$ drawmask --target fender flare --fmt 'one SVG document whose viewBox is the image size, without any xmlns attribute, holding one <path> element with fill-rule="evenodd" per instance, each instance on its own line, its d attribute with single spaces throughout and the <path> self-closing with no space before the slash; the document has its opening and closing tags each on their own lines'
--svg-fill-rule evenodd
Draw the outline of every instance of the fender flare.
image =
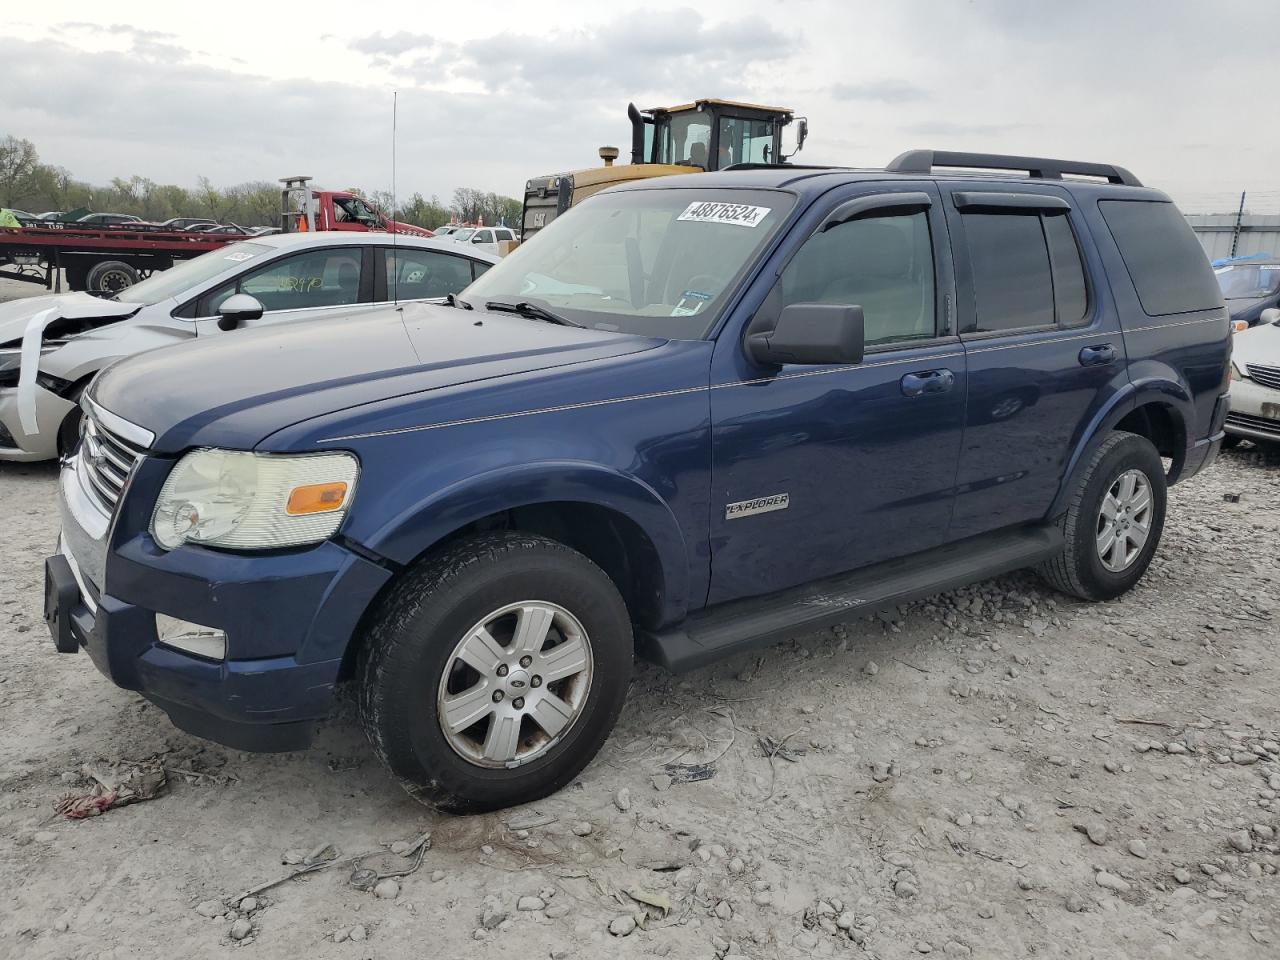
<svg viewBox="0 0 1280 960">
<path fill-rule="evenodd" d="M 457 530 L 485 517 L 507 510 L 551 503 L 576 503 L 605 508 L 633 522 L 652 545 L 658 557 L 664 619 L 684 616 L 689 607 L 689 554 L 682 528 L 665 500 L 652 487 L 633 475 L 592 462 L 559 460 L 524 463 L 463 478 L 437 490 L 389 520 L 365 539 L 364 547 L 397 564 L 407 565 Z"/>
<path fill-rule="evenodd" d="M 1194 408 L 1192 397 L 1186 388 L 1175 381 L 1153 377 L 1132 382 L 1109 399 L 1095 414 L 1083 431 L 1068 461 L 1063 481 L 1046 517 L 1051 520 L 1058 518 L 1066 511 L 1069 498 L 1093 451 L 1101 441 L 1118 423 L 1135 410 L 1147 405 L 1158 404 L 1169 410 L 1180 429 L 1178 433 L 1182 445 L 1175 463 L 1184 458 L 1190 446 L 1189 425 L 1193 422 Z"/>
</svg>

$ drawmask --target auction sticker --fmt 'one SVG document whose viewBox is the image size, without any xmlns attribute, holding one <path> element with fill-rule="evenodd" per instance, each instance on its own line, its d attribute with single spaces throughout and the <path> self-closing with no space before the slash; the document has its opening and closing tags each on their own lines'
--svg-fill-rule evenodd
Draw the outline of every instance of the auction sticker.
<svg viewBox="0 0 1280 960">
<path fill-rule="evenodd" d="M 676 219 L 680 221 L 711 223 L 720 223 L 755 228 L 771 212 L 771 208 L 751 205 L 713 201 L 692 202 Z"/>
</svg>

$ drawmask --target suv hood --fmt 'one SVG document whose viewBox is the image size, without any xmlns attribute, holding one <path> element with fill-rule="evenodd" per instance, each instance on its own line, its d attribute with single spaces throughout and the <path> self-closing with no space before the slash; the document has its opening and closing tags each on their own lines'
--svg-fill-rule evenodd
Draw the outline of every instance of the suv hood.
<svg viewBox="0 0 1280 960">
<path fill-rule="evenodd" d="M 55 308 L 55 313 L 48 318 L 50 323 L 59 317 L 78 320 L 100 318 L 108 322 L 125 318 L 135 313 L 141 308 L 141 304 L 121 303 L 92 296 L 86 293 L 68 293 L 64 294 L 52 294 L 20 299 L 0 304 L 0 346 L 17 344 L 23 337 L 29 323 L 34 317 L 51 308 Z"/>
<path fill-rule="evenodd" d="M 218 334 L 127 358 L 105 369 L 92 385 L 92 397 L 104 408 L 155 433 L 154 451 L 167 454 L 202 445 L 249 449 L 274 432 L 304 420 L 367 403 L 466 383 L 649 350 L 666 341 L 555 325 L 519 317 L 419 303 L 412 303 L 342 319 L 320 320 Z"/>
</svg>

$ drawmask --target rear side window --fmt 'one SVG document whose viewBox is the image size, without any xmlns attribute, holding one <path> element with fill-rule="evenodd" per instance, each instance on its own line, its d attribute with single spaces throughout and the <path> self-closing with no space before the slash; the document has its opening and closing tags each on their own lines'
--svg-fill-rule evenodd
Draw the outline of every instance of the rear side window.
<svg viewBox="0 0 1280 960">
<path fill-rule="evenodd" d="M 1017 212 L 963 214 L 963 223 L 972 270 L 977 324 L 965 332 L 995 332 L 1080 323 L 1088 313 L 1088 289 L 1081 257 L 1068 215 L 1025 210 Z"/>
<path fill-rule="evenodd" d="M 1144 310 L 1148 315 L 1157 316 L 1216 308 L 1222 305 L 1221 293 L 1202 247 L 1176 207 L 1168 202 L 1115 200 L 1099 202 L 1099 207 L 1120 252 Z"/>
<path fill-rule="evenodd" d="M 1049 257 L 1039 215 L 972 214 L 964 216 L 964 226 L 972 268 L 977 315 L 977 331 L 984 332 L 1050 325 L 1054 324 L 1053 284 Z"/>
</svg>

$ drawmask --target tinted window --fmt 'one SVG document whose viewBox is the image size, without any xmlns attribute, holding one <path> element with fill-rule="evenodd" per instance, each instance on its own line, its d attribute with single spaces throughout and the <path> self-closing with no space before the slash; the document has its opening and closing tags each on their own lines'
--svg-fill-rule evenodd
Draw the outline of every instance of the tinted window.
<svg viewBox="0 0 1280 960">
<path fill-rule="evenodd" d="M 797 303 L 827 303 L 857 305 L 863 308 L 867 345 L 914 339 L 926 339 L 935 336 L 934 269 L 927 216 L 924 212 L 909 215 L 853 220 L 811 237 L 789 263 L 780 280 L 782 306 Z"/>
<path fill-rule="evenodd" d="M 1039 215 L 967 214 L 963 219 L 973 276 L 978 331 L 997 331 L 1054 324 L 1053 286 L 1047 247 Z"/>
<path fill-rule="evenodd" d="M 1052 266 L 1057 322 L 1064 325 L 1074 324 L 1082 320 L 1087 312 L 1088 298 L 1084 269 L 1077 243 L 1068 217 L 1064 215 L 1044 216 L 1043 224 Z"/>
<path fill-rule="evenodd" d="M 1140 201 L 1100 201 L 1099 207 L 1116 242 L 1145 312 L 1153 316 L 1213 308 L 1221 305 L 1221 294 L 1205 254 L 1193 232 L 1172 203 Z"/>
<path fill-rule="evenodd" d="M 360 289 L 360 251 L 354 248 L 317 250 L 279 260 L 243 275 L 236 281 L 223 286 L 202 299 L 200 316 L 212 316 L 225 299 L 236 292 L 246 293 L 256 297 L 267 311 L 298 309 L 359 303 Z"/>
<path fill-rule="evenodd" d="M 388 298 L 411 299 L 442 298 L 451 293 L 458 293 L 471 283 L 472 275 L 469 260 L 464 257 L 434 252 L 401 248 L 396 250 L 384 249 L 383 254 Z"/>
</svg>

